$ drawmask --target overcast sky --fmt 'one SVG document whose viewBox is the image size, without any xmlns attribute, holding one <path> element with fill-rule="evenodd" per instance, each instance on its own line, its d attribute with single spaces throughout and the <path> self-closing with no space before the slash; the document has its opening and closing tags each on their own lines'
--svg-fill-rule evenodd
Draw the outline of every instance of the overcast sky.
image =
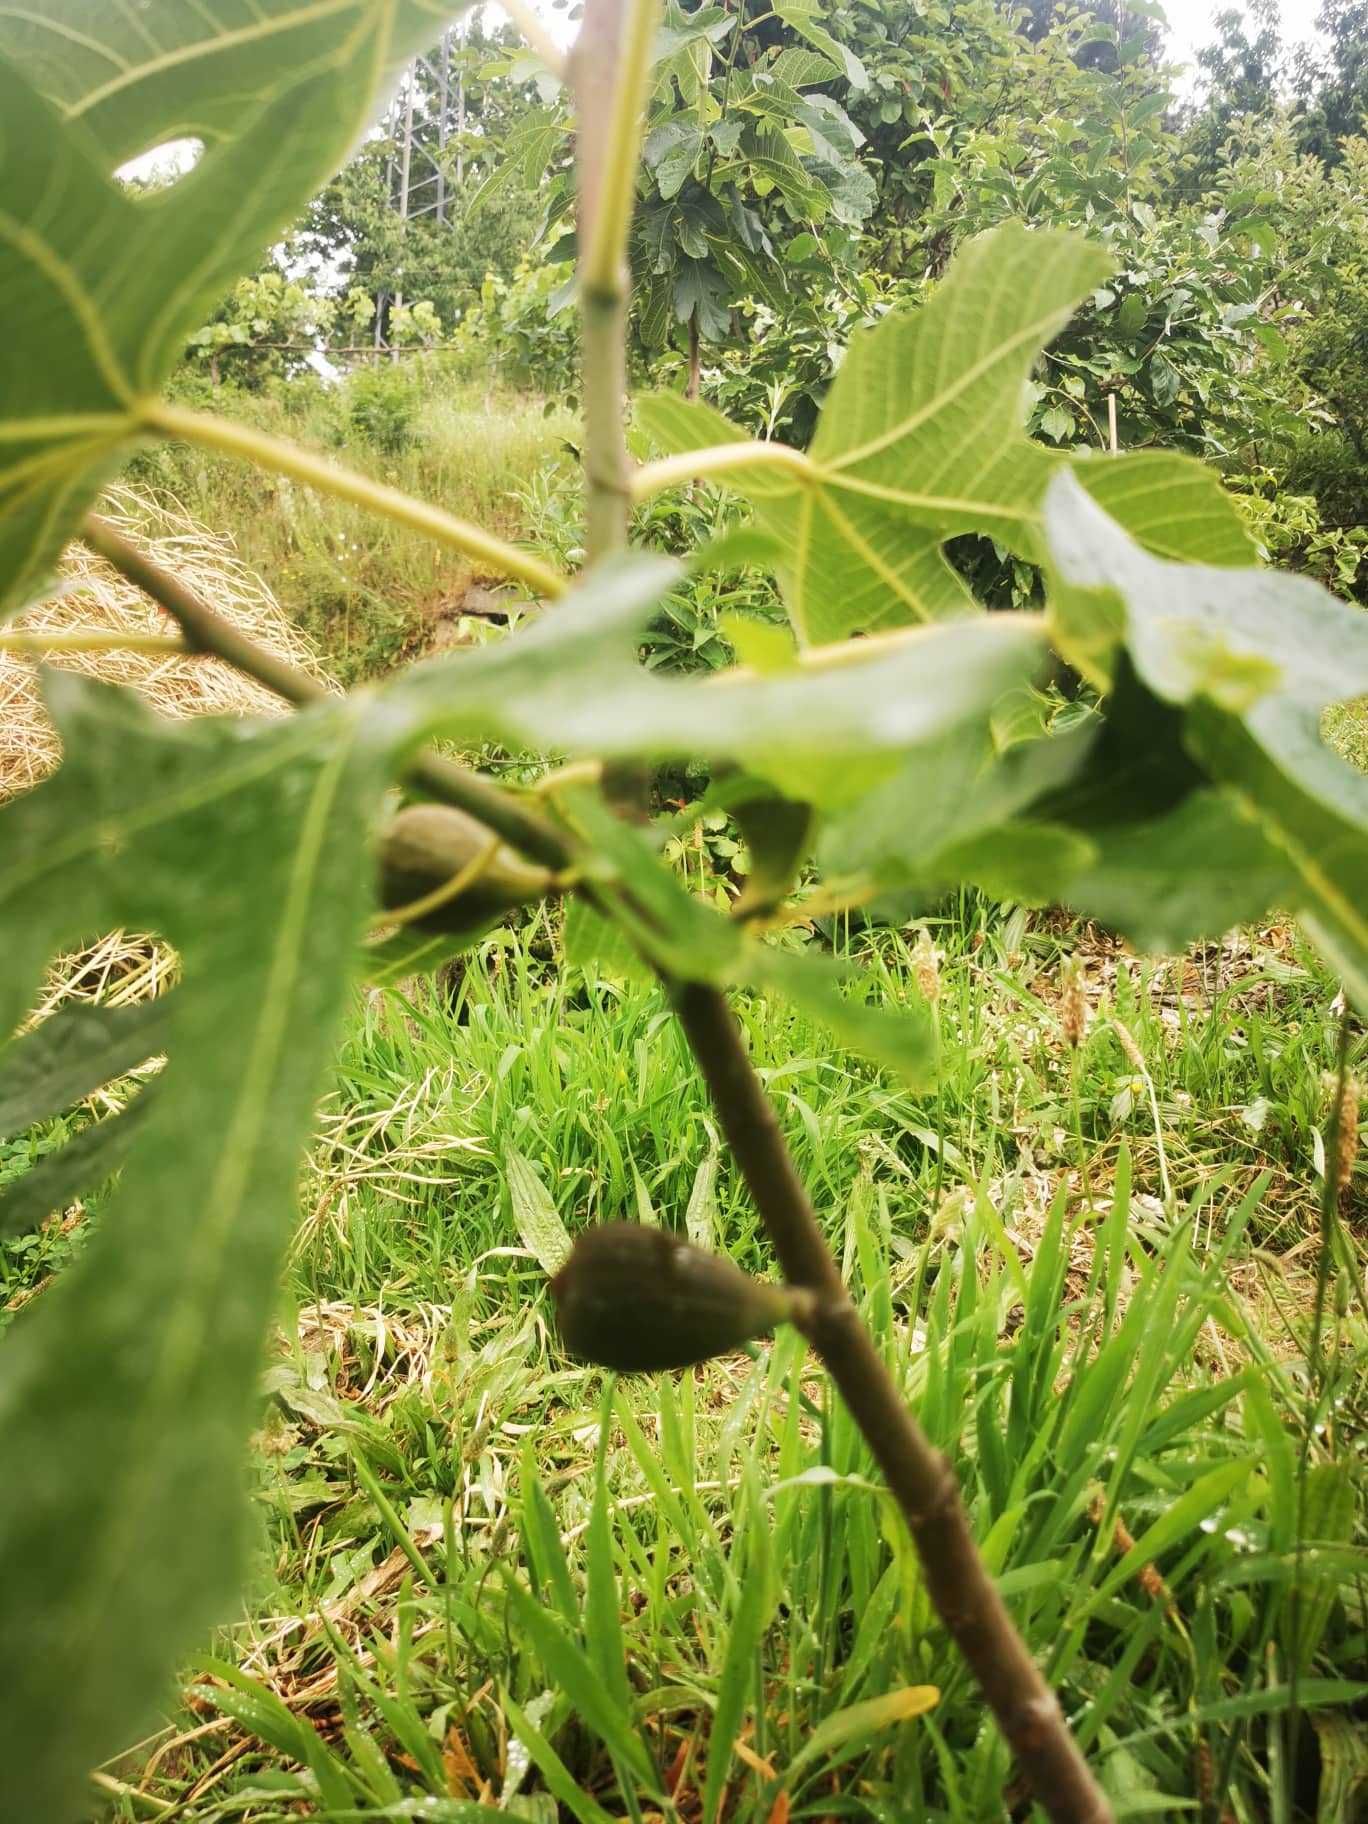
<svg viewBox="0 0 1368 1824">
<path fill-rule="evenodd" d="M 1171 53 L 1175 61 L 1190 62 L 1196 50 L 1214 37 L 1214 18 L 1232 4 L 1232 0 L 1162 0 L 1169 22 L 1169 38 Z M 1285 38 L 1293 42 L 1314 38 L 1314 20 L 1319 7 L 1319 0 L 1280 0 Z"/>
</svg>

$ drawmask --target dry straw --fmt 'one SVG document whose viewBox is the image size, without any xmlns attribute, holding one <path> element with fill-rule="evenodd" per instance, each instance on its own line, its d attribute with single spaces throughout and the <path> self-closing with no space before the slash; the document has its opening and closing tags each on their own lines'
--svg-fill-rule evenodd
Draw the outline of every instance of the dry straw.
<svg viewBox="0 0 1368 1824">
<path fill-rule="evenodd" d="M 1359 1090 L 1356 1079 L 1346 1072 L 1339 1093 L 1336 1127 L 1336 1154 L 1333 1173 L 1336 1192 L 1341 1202 L 1346 1199 L 1350 1186 L 1358 1149 L 1360 1106 Z"/>
<path fill-rule="evenodd" d="M 221 615 L 255 642 L 327 683 L 315 652 L 267 588 L 242 565 L 230 544 L 173 507 L 158 505 L 127 487 L 110 491 L 101 509 L 118 530 L 192 587 Z M 200 715 L 277 715 L 287 708 L 271 691 L 215 658 L 115 650 L 52 655 L 50 665 L 134 689 L 158 714 L 177 719 Z M 73 542 L 63 555 L 52 592 L 13 621 L 9 628 L 29 634 L 119 632 L 137 637 L 174 635 L 178 630 L 165 613 L 83 545 Z M 31 788 L 56 767 L 61 746 L 42 702 L 38 658 L 0 649 L 0 802 Z M 154 995 L 174 963 L 163 947 L 138 934 L 114 932 L 56 965 L 45 987 L 39 1015 L 70 997 L 120 1002 Z"/>
<path fill-rule="evenodd" d="M 240 563 L 230 544 L 172 507 L 159 506 L 127 488 L 115 488 L 101 509 L 116 528 L 191 586 L 227 621 L 279 656 L 323 679 L 316 654 L 268 589 Z M 53 654 L 50 664 L 134 689 L 158 713 L 175 718 L 209 714 L 274 715 L 286 708 L 272 692 L 215 658 L 120 651 Z M 11 628 L 30 634 L 113 631 L 137 636 L 173 635 L 179 630 L 165 613 L 84 546 L 73 541 L 63 556 L 53 592 L 17 617 Z M 0 651 L 0 799 L 11 797 L 39 781 L 57 764 L 60 747 L 41 700 L 37 661 L 29 655 Z"/>
</svg>

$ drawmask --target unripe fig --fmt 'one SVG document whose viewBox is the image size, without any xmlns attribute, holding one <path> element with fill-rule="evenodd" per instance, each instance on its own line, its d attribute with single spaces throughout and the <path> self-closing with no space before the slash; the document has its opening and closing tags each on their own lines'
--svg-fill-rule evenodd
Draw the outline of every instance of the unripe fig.
<svg viewBox="0 0 1368 1824">
<path fill-rule="evenodd" d="M 570 1354 L 620 1372 L 648 1372 L 687 1367 L 732 1349 L 799 1315 L 810 1299 L 807 1293 L 754 1280 L 727 1260 L 697 1248 L 660 1229 L 629 1223 L 600 1224 L 581 1234 L 552 1284 L 561 1336 Z"/>
<path fill-rule="evenodd" d="M 418 929 L 472 937 L 512 909 L 544 897 L 553 883 L 550 873 L 524 860 L 502 843 L 489 856 L 490 832 L 485 826 L 455 807 L 423 803 L 403 807 L 386 827 L 381 840 L 379 898 L 385 910 L 398 911 L 430 896 L 478 862 L 480 870 L 467 887 L 411 921 Z"/>
</svg>

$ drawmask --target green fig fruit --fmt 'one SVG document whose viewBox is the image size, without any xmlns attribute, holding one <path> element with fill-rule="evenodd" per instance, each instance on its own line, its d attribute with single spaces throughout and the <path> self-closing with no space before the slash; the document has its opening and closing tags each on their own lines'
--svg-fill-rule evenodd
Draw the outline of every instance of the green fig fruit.
<svg viewBox="0 0 1368 1824">
<path fill-rule="evenodd" d="M 516 907 L 545 897 L 554 882 L 547 871 L 523 860 L 502 843 L 489 855 L 490 833 L 485 826 L 455 807 L 424 803 L 410 805 L 399 811 L 383 832 L 380 853 L 380 901 L 385 910 L 400 911 L 429 897 L 478 863 L 480 869 L 467 887 L 410 921 L 419 929 L 461 936 L 474 936 Z"/>
</svg>

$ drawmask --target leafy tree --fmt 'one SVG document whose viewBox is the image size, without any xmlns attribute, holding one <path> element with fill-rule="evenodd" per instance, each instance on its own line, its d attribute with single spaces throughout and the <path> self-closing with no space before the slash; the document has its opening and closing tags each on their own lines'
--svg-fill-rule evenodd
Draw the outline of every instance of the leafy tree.
<svg viewBox="0 0 1368 1824">
<path fill-rule="evenodd" d="M 542 211 L 537 172 L 524 183 L 511 171 L 496 210 L 478 207 L 479 189 L 504 150 L 541 107 L 536 83 L 526 75 L 526 57 L 510 55 L 510 31 L 489 32 L 477 16 L 451 50 L 446 102 L 425 63 L 412 65 L 406 79 L 412 87 L 413 170 L 429 174 L 414 194 L 415 212 L 405 217 L 399 206 L 399 109 L 386 116 L 387 131 L 375 131 L 316 196 L 286 243 L 283 257 L 290 270 L 310 269 L 323 292 L 360 288 L 370 294 L 381 340 L 390 341 L 390 310 L 393 299 L 426 300 L 447 325 L 476 304 L 487 276 L 507 281 L 524 258 Z"/>
<path fill-rule="evenodd" d="M 1338 163 L 1342 140 L 1363 133 L 1368 112 L 1368 5 L 1362 0 L 1324 0 L 1317 14 L 1317 27 L 1325 47 L 1302 47 L 1297 60 L 1295 85 L 1300 105 L 1298 129 L 1300 144 L 1327 164 Z"/>
<path fill-rule="evenodd" d="M 1212 22 L 1217 35 L 1197 52 L 1198 101 L 1186 126 L 1184 148 L 1189 166 L 1184 189 L 1189 196 L 1199 196 L 1216 180 L 1225 163 L 1233 123 L 1246 117 L 1267 121 L 1279 106 L 1279 93 L 1288 72 L 1288 56 L 1282 35 L 1278 0 L 1252 0 L 1248 12 L 1232 6 L 1218 13 Z"/>
<path fill-rule="evenodd" d="M 321 346 L 341 328 L 349 338 L 364 333 L 374 311 L 370 296 L 356 287 L 341 301 L 328 296 L 304 280 L 287 277 L 274 260 L 258 273 L 239 281 L 211 318 L 188 339 L 191 356 L 207 368 L 215 387 L 226 380 L 254 390 L 301 368 L 310 350 Z"/>
<path fill-rule="evenodd" d="M 791 275 L 808 287 L 817 265 L 828 275 L 852 262 L 859 227 L 875 203 L 875 188 L 858 157 L 863 138 L 840 100 L 867 81 L 859 59 L 836 42 L 811 0 L 786 0 L 777 8 L 746 0 L 731 8 L 670 0 L 656 45 L 642 169 L 643 193 L 631 242 L 636 332 L 645 350 L 659 350 L 683 327 L 690 350 L 690 390 L 696 390 L 702 345 L 727 340 L 739 307 L 755 298 L 782 309 L 795 291 Z M 532 183 L 552 173 L 545 190 L 547 259 L 565 258 L 575 248 L 573 172 L 565 156 L 568 117 L 564 103 L 530 118 L 507 146 L 503 169 L 491 194 L 519 175 Z"/>
</svg>

